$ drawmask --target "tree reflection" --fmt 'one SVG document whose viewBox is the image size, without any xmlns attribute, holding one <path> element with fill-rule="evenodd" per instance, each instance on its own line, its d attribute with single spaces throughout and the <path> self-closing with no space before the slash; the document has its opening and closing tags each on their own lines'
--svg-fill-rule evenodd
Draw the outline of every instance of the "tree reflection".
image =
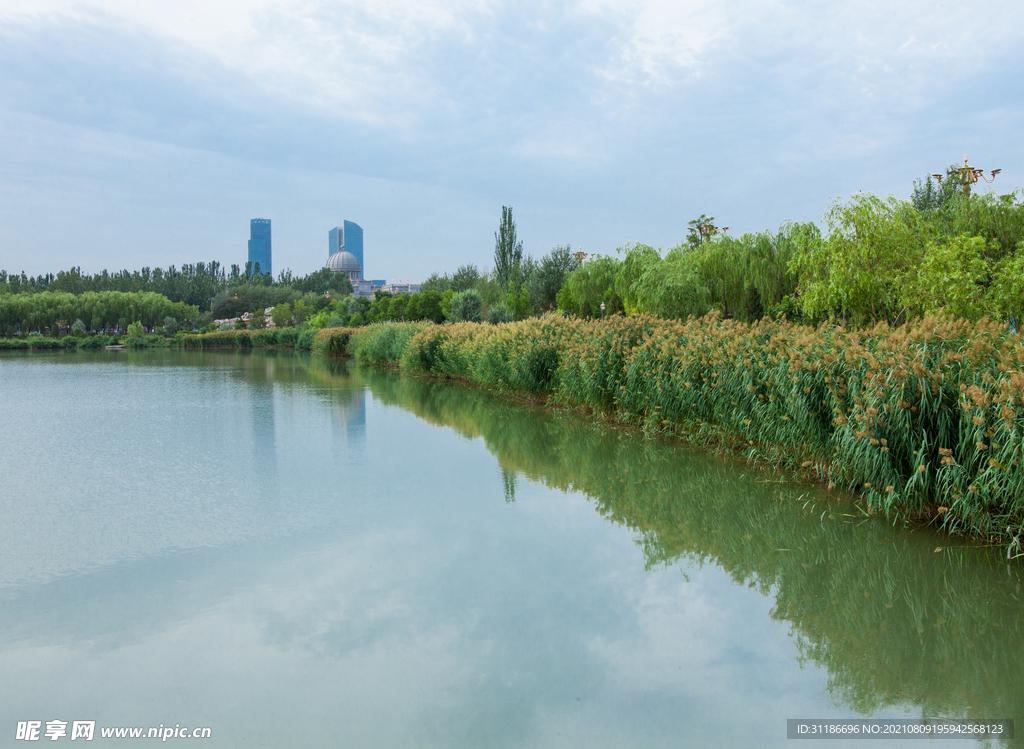
<svg viewBox="0 0 1024 749">
<path fill-rule="evenodd" d="M 817 490 L 676 445 L 649 440 L 637 434 L 608 429 L 577 417 L 509 403 L 479 390 L 357 366 L 347 376 L 342 364 L 334 373 L 367 384 L 376 399 L 408 409 L 428 422 L 453 428 L 470 437 L 481 437 L 499 462 L 508 489 L 517 474 L 556 489 L 586 493 L 603 516 L 634 531 L 649 568 L 685 563 L 719 565 L 738 583 L 751 586 L 774 599 L 773 618 L 789 623 L 801 658 L 827 668 L 832 699 L 866 715 L 888 708 L 917 706 L 926 716 L 1024 717 L 1024 636 L 1019 567 L 1002 564 L 996 552 L 921 529 L 905 530 L 862 516 L 852 503 L 835 501 Z"/>
</svg>

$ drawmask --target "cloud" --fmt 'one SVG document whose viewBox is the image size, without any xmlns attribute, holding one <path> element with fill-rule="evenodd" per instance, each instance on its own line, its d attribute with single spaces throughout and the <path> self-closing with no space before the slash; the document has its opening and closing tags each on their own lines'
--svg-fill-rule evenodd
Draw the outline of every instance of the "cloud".
<svg viewBox="0 0 1024 749">
<path fill-rule="evenodd" d="M 205 164 L 192 178 L 233 190 L 233 175 L 215 172 L 233 162 L 278 172 L 281 184 L 303 183 L 309 173 L 413 185 L 437 193 L 467 225 L 477 223 L 480 205 L 512 204 L 533 215 L 520 226 L 536 253 L 565 240 L 607 252 L 628 239 L 668 244 L 682 237 L 687 219 L 702 212 L 727 217 L 730 226 L 757 229 L 820 214 L 827 198 L 860 189 L 907 190 L 913 177 L 938 168 L 966 152 L 1003 169 L 1008 182 L 1024 154 L 1004 124 L 1020 117 L 1024 96 L 1017 71 L 1023 58 L 1024 6 L 1003 0 L 982 5 L 861 2 L 812 3 L 808 0 L 739 1 L 730 3 L 590 0 L 573 4 L 471 0 L 455 2 L 277 0 L 167 3 L 10 0 L 0 12 L 0 108 L 7 120 L 54 122 L 75 144 L 122 138 L 124 149 L 185 148 L 188 162 Z M 34 183 L 62 178 L 48 153 L 74 150 L 80 160 L 62 167 L 117 180 L 104 155 L 28 134 L 8 144 Z M 424 242 L 409 205 L 396 204 L 394 229 L 409 244 Z M 428 252 L 450 267 L 475 258 L 442 238 Z M 264 211 L 284 219 L 283 204 L 313 192 L 275 195 L 270 187 Z M 423 276 L 442 267 L 392 271 Z M 20 186 L 7 175 L 4 190 L 17 195 Z"/>
</svg>

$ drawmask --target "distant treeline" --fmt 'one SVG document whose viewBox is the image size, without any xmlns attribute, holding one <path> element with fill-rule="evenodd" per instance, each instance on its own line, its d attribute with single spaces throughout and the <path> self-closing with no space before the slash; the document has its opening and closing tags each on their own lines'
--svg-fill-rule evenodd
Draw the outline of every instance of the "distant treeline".
<svg viewBox="0 0 1024 749">
<path fill-rule="evenodd" d="M 15 335 L 38 331 L 47 331 L 54 335 L 117 329 L 126 330 L 131 323 L 140 323 L 148 328 L 164 325 L 167 320 L 174 320 L 174 326 L 195 324 L 199 317 L 198 308 L 181 302 L 172 302 L 165 296 L 151 292 L 123 292 L 113 291 L 74 293 L 51 291 L 28 294 L 0 294 L 0 335 Z M 78 323 L 79 330 L 71 330 Z"/>
<path fill-rule="evenodd" d="M 294 277 L 290 270 L 282 271 L 275 280 L 268 274 L 260 272 L 259 264 L 231 265 L 228 271 L 216 261 L 182 265 L 180 269 L 172 265 L 166 269 L 145 267 L 136 271 L 122 270 L 112 273 L 106 270 L 92 275 L 82 274 L 80 267 L 34 277 L 0 270 L 0 294 L 29 294 L 45 292 L 63 292 L 77 295 L 89 292 L 157 293 L 172 301 L 196 307 L 200 311 L 211 311 L 214 317 L 233 317 L 237 306 L 228 300 L 237 293 L 256 305 L 270 306 L 309 293 L 320 295 L 329 292 L 339 295 L 351 294 L 351 285 L 347 277 L 323 268 L 301 277 Z M 219 298 L 220 310 L 211 308 Z M 246 307 L 243 312 L 251 311 L 256 307 Z"/>
</svg>

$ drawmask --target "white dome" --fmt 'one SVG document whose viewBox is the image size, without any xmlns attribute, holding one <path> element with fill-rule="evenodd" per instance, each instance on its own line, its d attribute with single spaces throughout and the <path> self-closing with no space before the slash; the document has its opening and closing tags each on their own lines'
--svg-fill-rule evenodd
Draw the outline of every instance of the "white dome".
<svg viewBox="0 0 1024 749">
<path fill-rule="evenodd" d="M 357 258 L 352 254 L 346 251 L 342 250 L 331 255 L 326 265 L 327 268 L 334 272 L 360 273 L 361 269 Z"/>
</svg>

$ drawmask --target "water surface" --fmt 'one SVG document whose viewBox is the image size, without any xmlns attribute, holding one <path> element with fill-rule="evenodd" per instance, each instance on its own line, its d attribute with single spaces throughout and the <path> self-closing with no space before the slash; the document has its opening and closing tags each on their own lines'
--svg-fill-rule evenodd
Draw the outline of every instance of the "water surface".
<svg viewBox="0 0 1024 749">
<path fill-rule="evenodd" d="M 508 403 L 473 389 L 291 354 L 123 351 L 3 355 L 0 360 L 3 468 L 0 522 L 0 746 L 12 745 L 17 721 L 95 719 L 98 726 L 211 726 L 210 746 L 567 747 L 784 746 L 787 718 L 966 716 L 1024 719 L 1024 637 L 1019 570 L 991 552 L 921 530 L 894 528 L 809 488 L 751 468 L 572 417 Z"/>
</svg>

